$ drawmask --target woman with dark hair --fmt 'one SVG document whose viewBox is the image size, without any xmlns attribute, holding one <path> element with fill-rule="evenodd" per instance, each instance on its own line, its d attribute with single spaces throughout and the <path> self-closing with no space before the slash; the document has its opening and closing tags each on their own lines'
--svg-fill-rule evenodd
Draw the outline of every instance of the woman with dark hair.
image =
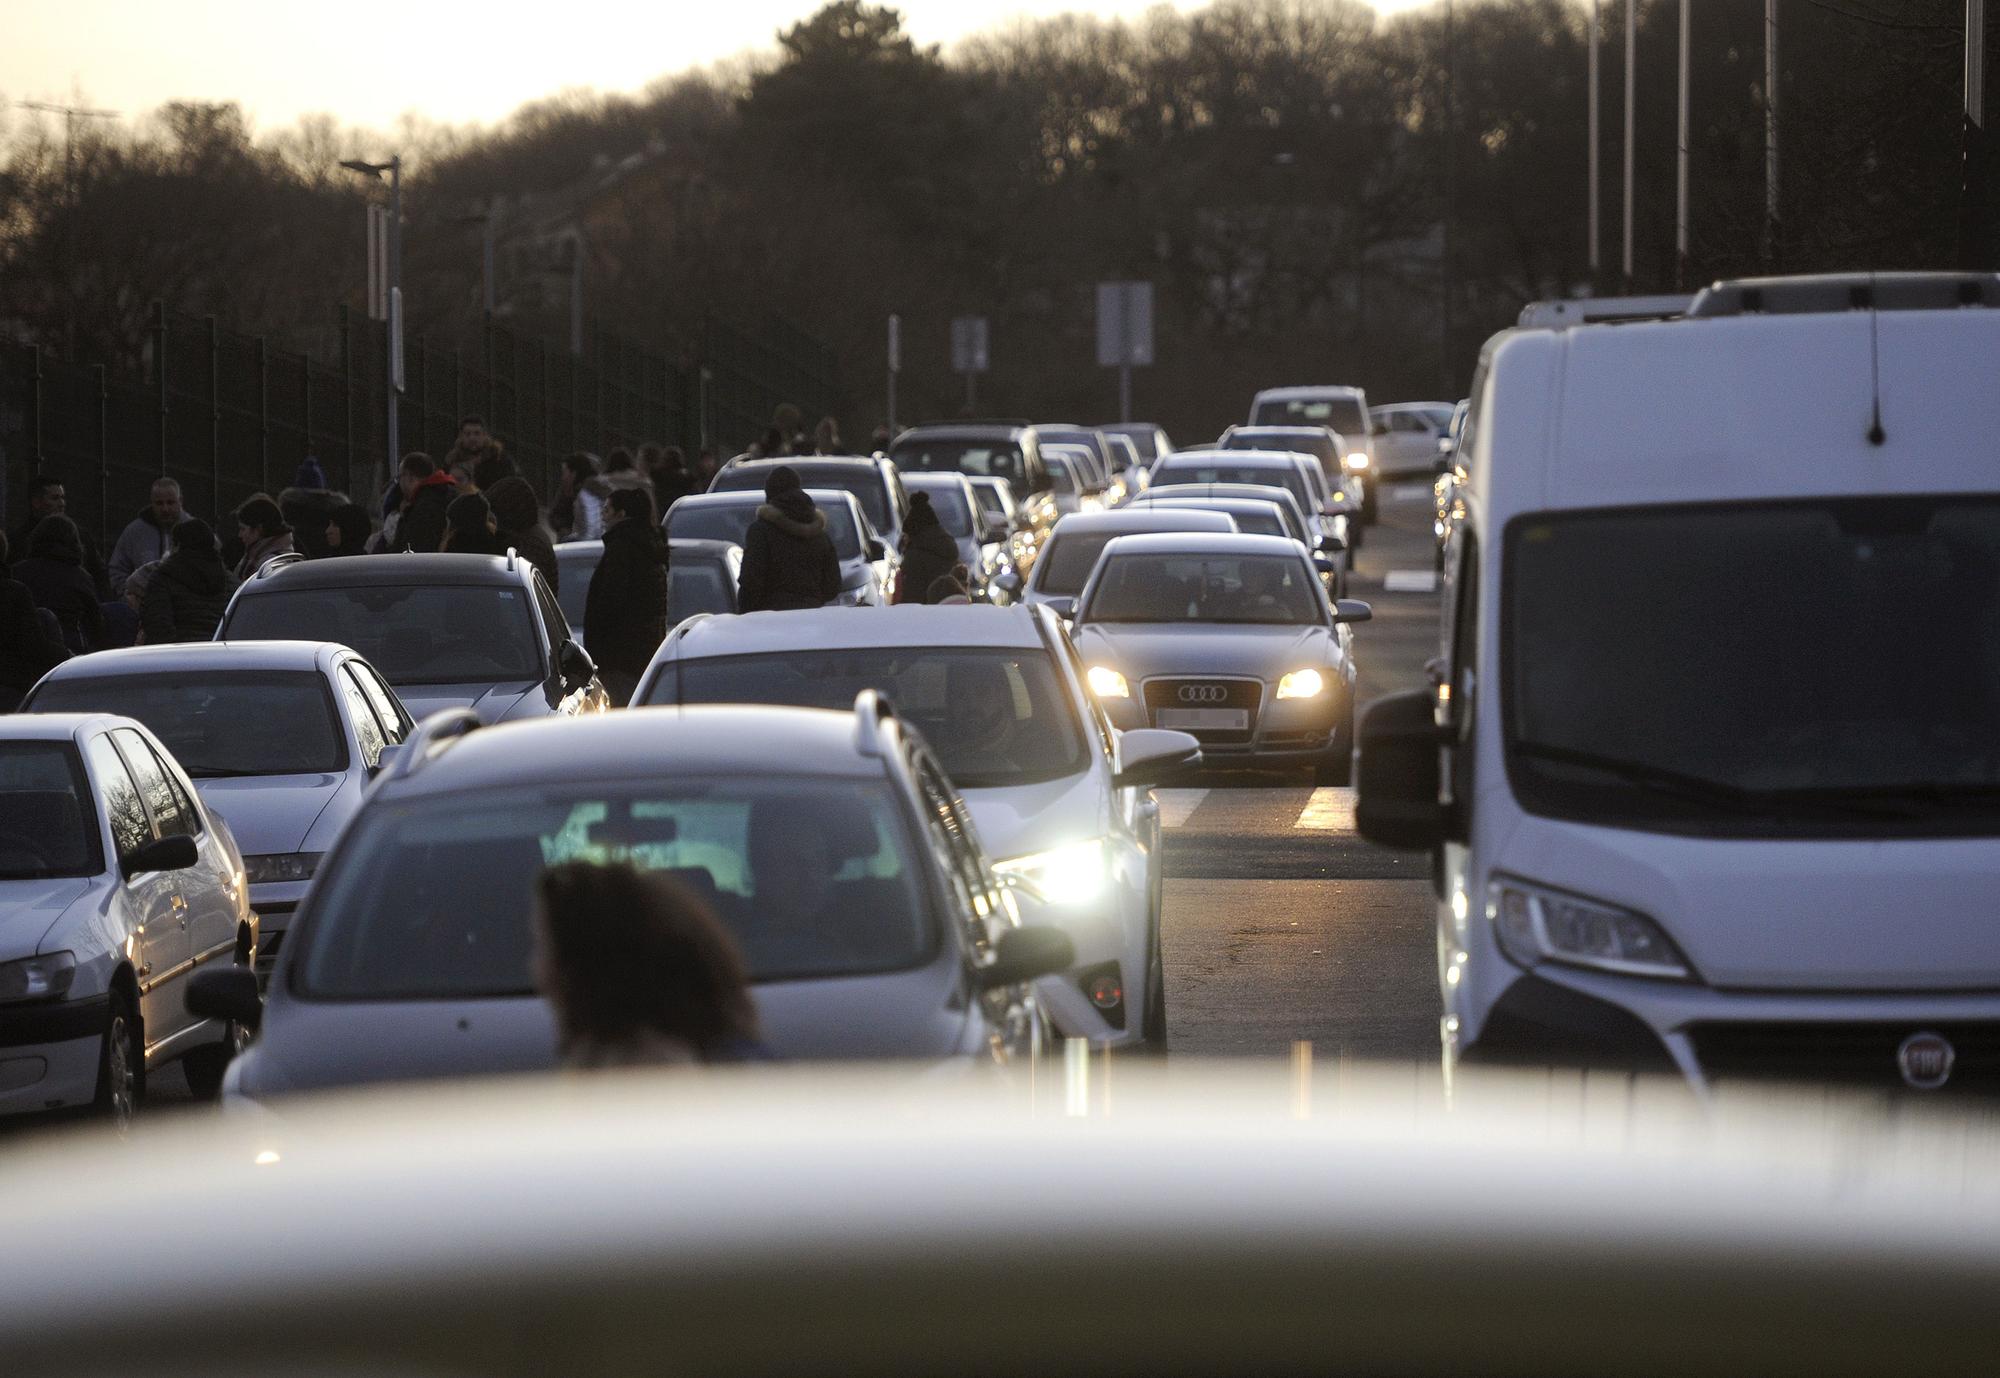
<svg viewBox="0 0 2000 1378">
<path fill-rule="evenodd" d="M 697 481 L 690 471 L 683 451 L 678 446 L 666 446 L 661 451 L 653 472 L 653 481 L 657 503 L 663 518 L 674 502 L 697 491 Z"/>
<path fill-rule="evenodd" d="M 476 491 L 463 493 L 452 501 L 446 511 L 446 531 L 441 551 L 445 553 L 495 555 L 504 555 L 508 547 L 497 534 L 495 518 L 485 497 Z"/>
<path fill-rule="evenodd" d="M 179 522 L 171 534 L 172 549 L 145 588 L 141 612 L 143 635 L 147 645 L 211 640 L 237 582 L 223 565 L 213 530 L 199 518 Z"/>
<path fill-rule="evenodd" d="M 251 578 L 273 557 L 294 551 L 293 528 L 287 523 L 277 502 L 263 494 L 256 494 L 236 510 L 237 534 L 244 551 L 233 572 L 238 582 Z"/>
<path fill-rule="evenodd" d="M 325 547 L 321 557 L 332 557 L 364 554 L 371 532 L 371 524 L 367 512 L 356 504 L 346 503 L 335 508 L 329 513 L 324 538 Z"/>
<path fill-rule="evenodd" d="M 911 494 L 901 551 L 903 557 L 896 603 L 926 603 L 934 581 L 949 573 L 958 562 L 957 545 L 940 521 L 926 492 Z"/>
<path fill-rule="evenodd" d="M 560 1056 L 567 1067 L 582 1069 L 754 1060 L 767 1056 L 758 1043 L 757 1021 L 743 960 L 728 932 L 695 893 L 672 879 L 622 863 L 569 862 L 546 869 L 537 881 L 535 981 L 555 1012 Z"/>
<path fill-rule="evenodd" d="M 37 606 L 48 609 L 58 621 L 64 643 L 75 654 L 97 649 L 103 636 L 103 615 L 94 580 L 85 568 L 85 552 L 78 528 L 66 515 L 52 514 L 40 520 L 32 530 L 27 551 L 14 567 L 14 578 L 27 587 Z"/>
<path fill-rule="evenodd" d="M 642 489 L 619 489 L 606 500 L 602 558 L 594 570 L 586 596 L 584 622 L 591 652 L 608 695 L 615 706 L 625 706 L 667 630 L 669 551 L 656 519 L 651 493 Z"/>
<path fill-rule="evenodd" d="M 514 548 L 540 571 L 552 592 L 559 589 L 559 566 L 554 553 L 552 533 L 542 524 L 538 497 L 530 482 L 518 475 L 510 475 L 501 479 L 484 493 L 495 518 L 498 536 L 503 546 Z"/>
<path fill-rule="evenodd" d="M 587 539 L 598 534 L 593 528 L 601 520 L 597 500 L 589 496 L 587 486 L 598 474 L 596 459 L 589 454 L 579 451 L 565 456 L 561 462 L 557 493 L 551 506 L 550 522 L 559 539 Z"/>
</svg>

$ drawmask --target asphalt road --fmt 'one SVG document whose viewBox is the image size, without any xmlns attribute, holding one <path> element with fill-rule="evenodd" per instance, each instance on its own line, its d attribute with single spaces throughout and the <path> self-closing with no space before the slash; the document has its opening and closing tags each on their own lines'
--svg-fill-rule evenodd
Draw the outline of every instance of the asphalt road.
<svg viewBox="0 0 2000 1378">
<path fill-rule="evenodd" d="M 1161 791 L 1167 872 L 1163 942 L 1169 1001 L 1169 1042 L 1172 1053 L 1210 1056 L 1286 1054 L 1297 1040 L 1310 1041 L 1316 1059 L 1345 1057 L 1429 1061 L 1438 1055 L 1438 1018 L 1432 897 L 1427 857 L 1374 848 L 1353 832 L 1351 790 L 1313 788 L 1309 780 L 1244 777 L 1215 779 L 1210 788 Z M 1375 616 L 1355 632 L 1361 701 L 1423 683 L 1423 664 L 1436 654 L 1439 599 L 1429 586 L 1432 567 L 1430 488 L 1412 485 L 1384 491 L 1380 523 L 1368 531 L 1348 593 L 1371 603 Z"/>
</svg>

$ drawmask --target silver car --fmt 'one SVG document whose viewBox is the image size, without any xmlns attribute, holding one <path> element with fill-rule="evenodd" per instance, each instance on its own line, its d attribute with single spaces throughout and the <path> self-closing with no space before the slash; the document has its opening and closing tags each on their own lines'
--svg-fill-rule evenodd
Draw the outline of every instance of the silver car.
<svg viewBox="0 0 2000 1378">
<path fill-rule="evenodd" d="M 397 694 L 365 659 L 344 646 L 323 642 L 272 641 L 174 644 L 102 652 L 69 660 L 45 675 L 21 706 L 24 713 L 107 712 L 138 720 L 163 742 L 188 774 L 207 809 L 226 818 L 241 848 L 250 904 L 262 921 L 256 966 L 265 975 L 281 950 L 290 922 L 323 856 L 358 809 L 386 748 L 403 742 L 414 726 Z"/>
<path fill-rule="evenodd" d="M 1120 729 L 1167 728 L 1190 732 L 1200 741 L 1204 764 L 1254 769 L 1311 768 L 1322 786 L 1349 782 L 1353 744 L 1355 667 L 1350 626 L 1373 615 L 1367 603 L 1344 600 L 1331 604 L 1307 555 L 1293 540 L 1269 536 L 1177 534 L 1122 537 L 1107 545 L 1077 608 L 1076 637 L 1093 692 Z"/>
<path fill-rule="evenodd" d="M 1155 466 L 1148 493 L 1190 484 L 1246 484 L 1281 487 L 1293 493 L 1314 532 L 1313 548 L 1350 562 L 1359 523 L 1349 518 L 1358 516 L 1359 506 L 1342 493 L 1333 493 L 1316 459 L 1304 453 L 1279 451 L 1210 449 L 1177 452 Z"/>
<path fill-rule="evenodd" d="M 667 622 L 669 626 L 698 612 L 735 612 L 740 578 L 742 552 L 739 546 L 725 541 L 687 539 L 669 541 L 668 596 Z M 559 602 L 577 641 L 587 647 L 585 616 L 590 582 L 604 552 L 601 538 L 563 542 L 556 547 L 556 556 L 562 576 L 558 592 Z"/>
<path fill-rule="evenodd" d="M 1231 532 L 1237 529 L 1232 518 L 1218 513 L 1195 511 L 1170 512 L 1149 506 L 1130 506 L 1113 512 L 1082 513 L 1064 517 L 1057 523 L 1022 593 L 1022 600 L 1030 605 L 1047 604 L 1065 620 L 1073 616 L 1076 604 L 1104 546 L 1116 536 L 1175 531 Z"/>
<path fill-rule="evenodd" d="M 959 560 L 972 575 L 972 596 L 980 601 L 986 599 L 988 582 L 996 567 L 998 554 L 1005 544 L 988 540 L 989 524 L 982 516 L 978 498 L 969 479 L 958 473 L 905 473 L 903 482 L 910 493 L 926 493 L 942 525 L 957 547 Z"/>
<path fill-rule="evenodd" d="M 214 1016 L 261 1025 L 258 1041 L 230 1067 L 224 1095 L 261 1100 L 336 1086 L 551 1068 L 558 1054 L 551 1010 L 533 990 L 531 902 L 537 873 L 558 860 L 619 859 L 668 874 L 707 899 L 746 957 L 764 1043 L 778 1057 L 1013 1060 L 1043 1048 L 1043 1016 L 1029 986 L 1074 956 L 1062 934 L 1020 926 L 1011 888 L 988 863 L 971 820 L 930 750 L 870 693 L 843 712 L 771 709 L 634 710 L 572 722 L 483 727 L 466 711 L 428 718 L 394 760 L 322 868 L 260 1011 L 254 986 L 222 972 L 190 989 L 190 1004 Z"/>
<path fill-rule="evenodd" d="M 805 494 L 827 519 L 827 532 L 840 563 L 841 589 L 835 601 L 842 606 L 885 606 L 901 557 L 890 542 L 877 531 L 858 499 L 845 490 L 808 488 Z M 672 503 L 662 523 L 671 547 L 687 540 L 720 541 L 742 546 L 764 500 L 761 492 L 741 490 L 690 495 Z"/>
</svg>

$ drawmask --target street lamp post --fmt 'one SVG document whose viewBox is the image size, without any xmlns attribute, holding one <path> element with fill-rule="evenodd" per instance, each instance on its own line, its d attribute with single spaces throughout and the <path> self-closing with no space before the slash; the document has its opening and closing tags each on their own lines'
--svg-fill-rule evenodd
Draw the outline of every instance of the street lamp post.
<svg viewBox="0 0 2000 1378">
<path fill-rule="evenodd" d="M 342 167 L 378 181 L 385 172 L 389 175 L 390 203 L 387 258 L 388 262 L 389 299 L 386 326 L 385 370 L 387 471 L 375 476 L 371 492 L 379 493 L 396 473 L 400 462 L 399 419 L 399 395 L 402 383 L 400 364 L 402 315 L 401 286 L 401 160 L 398 154 L 385 163 L 373 163 L 362 160 L 341 160 Z"/>
</svg>

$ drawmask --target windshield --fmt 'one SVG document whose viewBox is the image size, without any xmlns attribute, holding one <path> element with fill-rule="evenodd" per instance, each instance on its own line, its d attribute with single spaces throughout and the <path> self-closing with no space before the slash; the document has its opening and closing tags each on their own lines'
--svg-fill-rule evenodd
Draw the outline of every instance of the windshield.
<svg viewBox="0 0 2000 1378">
<path fill-rule="evenodd" d="M 1245 502 L 1210 505 L 1197 502 L 1170 501 L 1149 505 L 1170 510 L 1212 511 L 1228 515 L 1235 521 L 1237 529 L 1242 534 L 1269 535 L 1298 538 L 1287 526 L 1281 509 L 1274 504 L 1265 502 Z"/>
<path fill-rule="evenodd" d="M 971 476 L 988 476 L 1006 481 L 1018 497 L 1027 497 L 1025 461 L 1020 447 L 1010 441 L 979 440 L 915 437 L 896 442 L 890 454 L 897 468 L 910 473 L 933 472 L 956 472 Z"/>
<path fill-rule="evenodd" d="M 922 491 L 928 494 L 932 506 L 946 532 L 957 539 L 972 536 L 972 518 L 963 490 L 954 488 L 937 488 L 925 487 Z"/>
<path fill-rule="evenodd" d="M 294 639 L 338 642 L 360 653 L 393 685 L 536 681 L 545 677 L 543 645 L 521 588 L 480 585 L 366 585 L 273 591 L 240 598 L 218 640 Z"/>
<path fill-rule="evenodd" d="M 1295 465 L 1270 463 L 1255 466 L 1214 460 L 1186 460 L 1175 458 L 1163 462 L 1152 475 L 1151 488 L 1199 484 L 1242 484 L 1283 488 L 1292 493 L 1304 510 L 1310 511 L 1317 505 L 1303 473 Z"/>
<path fill-rule="evenodd" d="M 674 661 L 675 674 L 658 677 L 651 703 L 738 703 L 814 707 L 851 711 L 857 694 L 871 687 L 888 697 L 902 717 L 918 726 L 955 783 L 967 788 L 1002 787 L 1062 778 L 1085 769 L 1084 739 L 1071 704 L 1048 657 L 1040 652 L 1000 649 L 912 648 L 826 651 Z"/>
<path fill-rule="evenodd" d="M 904 969 L 929 959 L 938 942 L 921 874 L 889 792 L 879 784 L 794 777 L 773 780 L 680 778 L 645 786 L 591 784 L 480 794 L 441 808 L 428 799 L 370 808 L 311 909 L 312 940 L 302 979 L 307 996 L 352 999 L 445 999 L 528 995 L 533 989 L 531 899 L 541 869 L 569 860 L 623 860 L 672 875 L 709 901 L 737 940 L 755 981 L 837 977 Z"/>
<path fill-rule="evenodd" d="M 96 811 L 73 746 L 66 742 L 0 742 L 0 880 L 30 880 L 97 875 L 103 868 Z"/>
<path fill-rule="evenodd" d="M 1725 508 L 1715 506 L 1518 519 L 1507 532 L 1503 634 L 1510 774 L 1525 807 L 1557 816 L 1712 833 L 1931 827 L 1941 812 L 1985 833 L 2000 819 L 2000 499 L 1881 498 Z"/>
<path fill-rule="evenodd" d="M 317 671 L 203 671 L 198 674 L 71 676 L 50 681 L 32 699 L 36 712 L 108 712 L 133 718 L 150 728 L 192 778 L 342 772 L 349 762 L 344 732 L 326 684 Z"/>
<path fill-rule="evenodd" d="M 670 540 L 696 539 L 722 541 L 741 546 L 763 500 L 759 498 L 738 502 L 678 502 L 670 509 L 665 530 Z M 862 553 L 859 533 L 851 510 L 845 502 L 831 496 L 814 496 L 814 506 L 827 518 L 827 532 L 842 560 L 859 559 Z"/>
<path fill-rule="evenodd" d="M 798 475 L 804 488 L 843 491 L 855 496 L 871 524 L 880 532 L 892 531 L 889 491 L 872 465 L 802 460 L 787 461 Z M 722 470 L 714 482 L 711 491 L 763 490 L 770 469 L 739 467 Z M 671 536 L 690 535 L 695 533 L 670 530 Z M 743 523 L 747 530 L 748 518 Z"/>
<path fill-rule="evenodd" d="M 1077 479 L 1070 460 L 1059 456 L 1050 458 L 1047 462 L 1053 492 L 1064 495 L 1075 495 L 1078 491 Z"/>
<path fill-rule="evenodd" d="M 1361 402 L 1350 394 L 1331 397 L 1309 397 L 1264 400 L 1256 406 L 1252 423 L 1258 425 L 1324 425 L 1346 436 L 1363 437 L 1369 434 L 1368 420 Z"/>
<path fill-rule="evenodd" d="M 1328 616 L 1318 581 L 1303 560 L 1283 556 L 1187 555 L 1147 555 L 1119 555 L 1109 560 L 1089 602 L 1081 611 L 1080 622 L 1188 622 L 1302 625 L 1323 624 Z"/>
</svg>

